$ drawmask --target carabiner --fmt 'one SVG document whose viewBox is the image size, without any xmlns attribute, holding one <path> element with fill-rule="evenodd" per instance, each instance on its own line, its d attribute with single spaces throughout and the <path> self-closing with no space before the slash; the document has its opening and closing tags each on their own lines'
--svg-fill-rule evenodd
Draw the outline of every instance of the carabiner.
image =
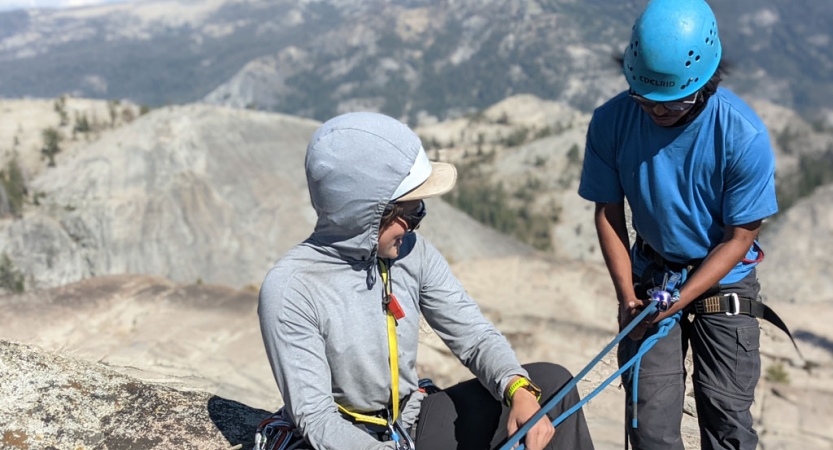
<svg viewBox="0 0 833 450">
<path fill-rule="evenodd" d="M 390 433 L 391 440 L 395 442 L 396 450 L 415 450 L 414 442 L 408 433 L 402 425 L 400 420 L 396 420 L 394 423 L 388 423 L 388 429 Z"/>
</svg>

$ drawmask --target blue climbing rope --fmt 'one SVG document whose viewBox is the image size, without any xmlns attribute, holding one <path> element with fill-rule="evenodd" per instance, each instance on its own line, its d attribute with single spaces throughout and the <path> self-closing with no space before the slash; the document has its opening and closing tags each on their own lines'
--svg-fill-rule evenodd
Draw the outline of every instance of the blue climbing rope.
<svg viewBox="0 0 833 450">
<path fill-rule="evenodd" d="M 658 310 L 658 302 L 652 301 L 576 376 L 566 385 L 534 415 L 502 446 L 499 450 L 509 450 L 522 439 L 537 422 L 560 402 L 595 366 L 608 353 L 644 319 Z M 677 313 L 660 321 L 657 332 L 644 340 L 636 354 L 592 392 L 580 401 L 553 420 L 553 426 L 557 426 L 578 410 L 626 371 L 634 367 L 633 377 L 633 394 L 634 410 L 632 426 L 637 428 L 637 417 L 636 402 L 638 386 L 638 372 L 642 357 L 646 353 L 654 346 L 659 339 L 666 336 L 683 315 L 679 310 Z M 679 300 L 679 290 L 673 287 L 675 300 Z M 684 270 L 679 284 L 685 281 L 686 274 Z M 519 444 L 518 450 L 524 450 L 524 444 Z"/>
<path fill-rule="evenodd" d="M 633 372 L 631 373 L 632 383 L 632 399 L 633 409 L 632 428 L 637 429 L 637 400 L 639 373 L 642 357 L 646 352 L 652 348 L 659 339 L 666 336 L 673 327 L 680 319 L 683 311 L 679 311 L 671 316 L 662 320 L 659 324 L 657 332 L 643 341 L 638 352 L 629 362 L 633 361 Z M 616 376 L 625 372 L 621 369 L 617 372 Z"/>
</svg>

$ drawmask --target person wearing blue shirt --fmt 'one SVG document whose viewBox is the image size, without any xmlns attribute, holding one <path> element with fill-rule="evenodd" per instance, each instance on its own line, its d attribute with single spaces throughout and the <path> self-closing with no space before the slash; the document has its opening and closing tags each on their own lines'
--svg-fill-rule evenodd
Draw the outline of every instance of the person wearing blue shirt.
<svg viewBox="0 0 833 450">
<path fill-rule="evenodd" d="M 596 203 L 595 222 L 601 249 L 618 297 L 620 330 L 642 310 L 653 289 L 664 288 L 669 275 L 687 276 L 671 307 L 637 326 L 618 347 L 620 366 L 630 359 L 644 339 L 657 331 L 656 322 L 683 310 L 682 320 L 641 360 L 637 405 L 628 404 L 626 419 L 629 439 L 635 449 L 684 449 L 680 431 L 685 391 L 684 359 L 690 344 L 694 363 L 693 382 L 703 449 L 755 449 L 758 440 L 750 410 L 760 372 L 758 317 L 763 317 L 755 268 L 765 255 L 756 241 L 763 219 L 777 213 L 774 179 L 775 162 L 766 127 L 749 106 L 727 89 L 720 88 L 722 52 L 715 15 L 704 0 L 652 0 L 637 20 L 621 63 L 630 88 L 596 109 L 589 126 L 579 196 Z M 631 247 L 625 217 L 625 199 L 631 208 L 636 241 Z M 629 426 L 637 415 L 638 427 Z M 624 383 L 631 399 L 630 383 Z"/>
</svg>

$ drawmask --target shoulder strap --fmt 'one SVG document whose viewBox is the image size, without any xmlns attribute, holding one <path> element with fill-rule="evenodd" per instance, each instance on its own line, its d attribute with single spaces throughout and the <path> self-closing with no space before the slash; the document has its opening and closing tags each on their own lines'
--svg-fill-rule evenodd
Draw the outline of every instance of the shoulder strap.
<svg viewBox="0 0 833 450">
<path fill-rule="evenodd" d="M 392 283 L 389 271 L 386 264 L 380 259 L 379 261 L 382 279 L 385 289 L 385 296 L 383 300 L 385 307 L 387 321 L 390 370 L 392 382 L 392 423 L 397 421 L 399 413 L 399 375 L 398 352 L 396 330 L 397 323 L 390 306 L 392 298 Z"/>
<path fill-rule="evenodd" d="M 390 369 L 392 382 L 391 387 L 392 409 L 390 413 L 390 423 L 394 423 L 398 419 L 399 413 L 399 375 L 398 352 L 396 330 L 397 322 L 391 309 L 390 305 L 392 297 L 392 285 L 388 268 L 386 264 L 379 258 L 379 264 L 381 276 L 384 285 L 385 293 L 383 300 L 383 305 L 386 313 Z M 339 411 L 354 418 L 356 421 L 384 426 L 390 425 L 388 421 L 382 418 L 358 413 L 352 412 L 338 404 Z"/>
</svg>

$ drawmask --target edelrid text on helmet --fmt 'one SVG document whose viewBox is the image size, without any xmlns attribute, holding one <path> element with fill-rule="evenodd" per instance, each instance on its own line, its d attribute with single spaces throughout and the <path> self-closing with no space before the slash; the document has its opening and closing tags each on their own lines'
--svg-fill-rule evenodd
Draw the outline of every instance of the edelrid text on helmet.
<svg viewBox="0 0 833 450">
<path fill-rule="evenodd" d="M 630 42 L 624 53 L 623 71 L 631 89 L 641 96 L 654 101 L 668 101 L 677 100 L 693 94 L 705 85 L 718 68 L 722 54 L 716 18 L 708 4 L 703 0 L 651 0 L 634 25 Z"/>
</svg>

